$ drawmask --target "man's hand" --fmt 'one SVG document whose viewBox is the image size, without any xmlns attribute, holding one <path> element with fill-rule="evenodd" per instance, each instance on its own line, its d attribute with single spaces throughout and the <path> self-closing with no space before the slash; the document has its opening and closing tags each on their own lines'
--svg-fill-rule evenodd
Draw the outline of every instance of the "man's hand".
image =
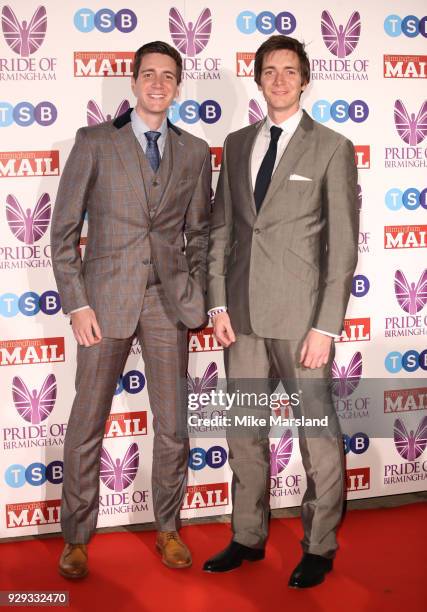
<svg viewBox="0 0 427 612">
<path fill-rule="evenodd" d="M 227 312 L 221 312 L 212 317 L 212 321 L 214 330 L 214 334 L 219 343 L 225 348 L 229 347 L 232 343 L 236 341 L 235 333 L 232 328 L 231 323 L 229 316 Z"/>
<path fill-rule="evenodd" d="M 300 363 L 305 367 L 312 369 L 319 368 L 328 363 L 333 339 L 332 337 L 315 330 L 310 330 L 305 339 L 302 346 L 300 358 Z"/>
<path fill-rule="evenodd" d="M 89 347 L 100 342 L 102 338 L 101 330 L 98 324 L 94 310 L 90 308 L 86 308 L 71 314 L 71 319 L 72 327 L 75 338 L 79 345 L 84 345 L 85 347 Z"/>
</svg>

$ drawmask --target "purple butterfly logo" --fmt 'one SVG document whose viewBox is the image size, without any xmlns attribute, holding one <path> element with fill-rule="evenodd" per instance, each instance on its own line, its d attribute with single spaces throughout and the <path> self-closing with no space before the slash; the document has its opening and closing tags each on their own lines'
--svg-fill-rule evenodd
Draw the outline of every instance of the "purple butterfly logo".
<svg viewBox="0 0 427 612">
<path fill-rule="evenodd" d="M 116 492 L 121 492 L 133 482 L 137 473 L 139 465 L 139 453 L 137 443 L 132 443 L 127 450 L 122 461 L 120 458 L 113 460 L 107 449 L 103 447 L 101 453 L 101 460 L 100 477 L 103 483 L 110 489 Z"/>
<path fill-rule="evenodd" d="M 359 384 L 362 373 L 362 357 L 360 352 L 358 351 L 352 357 L 347 368 L 344 366 L 339 366 L 335 360 L 333 361 L 332 368 L 332 393 L 337 397 L 341 399 L 349 397 L 355 390 Z"/>
<path fill-rule="evenodd" d="M 397 99 L 394 106 L 394 119 L 397 132 L 404 142 L 411 146 L 415 146 L 422 142 L 427 135 L 427 99 L 422 105 L 416 117 L 414 112 L 409 115 L 402 101 Z"/>
<path fill-rule="evenodd" d="M 16 375 L 12 382 L 12 394 L 15 407 L 20 416 L 26 421 L 34 425 L 38 425 L 48 417 L 54 408 L 57 392 L 56 379 L 54 374 L 49 374 L 44 381 L 39 392 L 35 389 L 30 391 L 22 379 Z"/>
<path fill-rule="evenodd" d="M 413 282 L 409 283 L 404 274 L 401 270 L 396 271 L 394 282 L 395 295 L 399 304 L 403 310 L 411 315 L 417 314 L 427 303 L 427 268 L 422 273 L 417 283 Z"/>
<path fill-rule="evenodd" d="M 408 461 L 414 461 L 423 453 L 427 445 L 427 416 L 424 416 L 421 420 L 415 433 L 412 429 L 408 432 L 402 420 L 397 418 L 394 423 L 394 440 L 396 449 L 403 458 Z"/>
<path fill-rule="evenodd" d="M 264 119 L 264 114 L 259 104 L 255 99 L 251 99 L 249 102 L 249 124 L 253 124 L 258 122 Z"/>
<path fill-rule="evenodd" d="M 5 41 L 12 50 L 23 57 L 27 57 L 37 51 L 43 42 L 46 34 L 47 22 L 46 10 L 44 6 L 39 6 L 36 10 L 29 24 L 24 20 L 21 25 L 10 6 L 5 5 L 2 10 L 2 28 Z"/>
<path fill-rule="evenodd" d="M 276 477 L 279 473 L 285 469 L 288 464 L 292 454 L 293 446 L 293 440 L 292 431 L 288 428 L 281 437 L 278 444 L 270 444 L 270 473 L 271 477 Z"/>
<path fill-rule="evenodd" d="M 188 56 L 193 57 L 201 52 L 206 46 L 209 41 L 211 32 L 212 24 L 211 12 L 209 8 L 205 8 L 199 16 L 195 25 L 191 22 L 186 24 L 177 8 L 171 8 L 169 14 L 169 29 L 173 42 L 179 51 Z"/>
<path fill-rule="evenodd" d="M 104 115 L 100 108 L 94 100 L 90 100 L 87 105 L 87 122 L 88 126 L 97 125 L 107 121 L 111 121 L 112 117 L 110 114 Z M 126 112 L 130 107 L 129 100 L 123 100 L 119 105 L 115 114 L 114 119 Z"/>
<path fill-rule="evenodd" d="M 6 216 L 10 229 L 16 238 L 28 245 L 32 245 L 44 235 L 49 225 L 51 214 L 50 196 L 44 192 L 40 197 L 32 213 L 28 207 L 24 212 L 16 197 L 10 194 L 6 197 Z"/>
<path fill-rule="evenodd" d="M 321 31 L 325 45 L 331 53 L 339 58 L 343 58 L 351 54 L 357 46 L 360 35 L 361 27 L 360 16 L 359 12 L 354 11 L 350 17 L 345 28 L 341 25 L 336 25 L 330 13 L 325 9 L 321 16 Z"/>
<path fill-rule="evenodd" d="M 216 390 L 218 381 L 218 370 L 216 362 L 211 362 L 207 367 L 202 377 L 201 378 L 197 377 L 192 378 L 192 376 L 187 372 L 187 385 L 188 393 L 194 394 L 198 397 L 203 393 L 209 393 Z"/>
</svg>

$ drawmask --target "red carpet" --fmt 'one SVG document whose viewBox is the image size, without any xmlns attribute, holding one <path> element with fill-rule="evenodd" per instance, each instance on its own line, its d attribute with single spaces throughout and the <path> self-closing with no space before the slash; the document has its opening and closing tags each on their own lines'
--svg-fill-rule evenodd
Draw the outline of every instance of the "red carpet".
<svg viewBox="0 0 427 612">
<path fill-rule="evenodd" d="M 391 612 L 414 609 L 426 609 L 427 592 L 426 587 L 427 578 L 426 547 L 427 504 L 420 503 L 399 508 L 357 511 L 349 512 L 339 533 L 340 548 L 333 571 L 322 585 L 304 592 L 287 588 L 288 576 L 300 558 L 301 523 L 299 519 L 273 520 L 265 561 L 252 564 L 246 563 L 239 570 L 223 575 L 204 574 L 200 568 L 206 558 L 228 544 L 230 534 L 229 525 L 218 524 L 190 526 L 182 530 L 183 537 L 193 551 L 193 566 L 190 570 L 172 571 L 162 565 L 154 548 L 155 532 L 100 534 L 95 537 L 90 546 L 90 574 L 86 580 L 76 583 L 65 580 L 57 574 L 56 566 L 63 544 L 60 538 L 0 544 L 0 590 L 67 590 L 70 594 L 70 609 L 78 611 L 221 612 L 280 612 L 284 611 L 309 612 L 377 612 L 382 610 Z"/>
</svg>

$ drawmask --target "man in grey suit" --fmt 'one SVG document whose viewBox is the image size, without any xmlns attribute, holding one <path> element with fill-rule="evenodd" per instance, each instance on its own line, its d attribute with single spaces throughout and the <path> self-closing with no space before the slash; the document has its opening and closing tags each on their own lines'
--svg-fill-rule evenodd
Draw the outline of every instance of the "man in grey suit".
<svg viewBox="0 0 427 612">
<path fill-rule="evenodd" d="M 224 348 L 226 373 L 229 381 L 276 378 L 282 380 L 288 393 L 299 393 L 299 414 L 305 417 L 329 418 L 329 427 L 318 435 L 300 428 L 299 442 L 308 485 L 301 505 L 304 531 L 302 560 L 291 575 L 289 585 L 301 588 L 317 585 L 331 569 L 336 548 L 336 530 L 341 518 L 343 499 L 343 451 L 338 422 L 329 393 L 330 371 L 334 353 L 334 337 L 341 334 L 357 257 L 357 174 L 352 143 L 341 135 L 315 122 L 300 108 L 299 100 L 310 79 L 309 61 L 302 44 L 294 38 L 277 35 L 264 42 L 255 54 L 255 80 L 267 103 L 268 114 L 264 120 L 229 135 L 225 141 L 222 166 L 213 210 L 208 258 L 208 299 L 215 335 Z M 265 543 L 268 533 L 269 429 L 255 428 L 249 433 L 228 431 L 229 459 L 233 474 L 232 542 L 226 549 L 206 562 L 203 569 L 213 572 L 229 571 L 245 561 L 263 560 Z"/>
<path fill-rule="evenodd" d="M 182 69 L 181 55 L 168 44 L 157 41 L 142 46 L 135 54 L 132 88 L 137 100 L 136 107 L 112 121 L 78 130 L 76 140 L 62 175 L 52 222 L 52 254 L 54 271 L 64 311 L 71 314 L 72 329 L 78 344 L 76 391 L 64 445 L 64 475 L 61 522 L 66 545 L 60 559 L 59 572 L 67 578 L 82 578 L 88 573 L 87 544 L 96 527 L 98 511 L 100 456 L 105 428 L 118 378 L 122 372 L 135 332 L 141 344 L 153 421 L 154 437 L 152 479 L 153 505 L 158 531 L 156 546 L 168 568 L 183 568 L 192 565 L 190 552 L 178 535 L 179 515 L 186 487 L 188 441 L 181 434 L 186 412 L 186 397 L 181 382 L 185 380 L 188 356 L 187 329 L 201 326 L 206 319 L 205 292 L 206 258 L 208 242 L 210 195 L 210 157 L 207 143 L 172 125 L 167 119 L 168 108 L 178 93 Z M 78 247 L 85 210 L 88 214 L 87 249 L 82 263 Z"/>
</svg>

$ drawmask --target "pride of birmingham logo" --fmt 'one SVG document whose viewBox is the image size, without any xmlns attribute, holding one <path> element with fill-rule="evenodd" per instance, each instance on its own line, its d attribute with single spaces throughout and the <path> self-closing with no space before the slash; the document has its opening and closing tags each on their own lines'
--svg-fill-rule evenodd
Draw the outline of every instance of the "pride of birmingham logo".
<svg viewBox="0 0 427 612">
<path fill-rule="evenodd" d="M 248 112 L 249 124 L 253 124 L 258 122 L 262 120 L 265 116 L 259 104 L 255 99 L 251 99 L 249 102 L 249 110 Z"/>
<path fill-rule="evenodd" d="M 44 6 L 39 6 L 34 13 L 29 23 L 25 19 L 21 24 L 10 6 L 5 5 L 2 10 L 2 29 L 5 40 L 9 47 L 16 53 L 25 58 L 34 53 L 39 49 L 44 40 L 47 26 L 47 21 L 46 10 Z"/>
<path fill-rule="evenodd" d="M 119 456 L 119 458 L 113 459 L 106 448 L 102 448 L 101 455 L 101 460 L 100 477 L 102 481 L 107 487 L 115 492 L 121 492 L 131 484 L 135 478 L 139 467 L 139 453 L 137 443 L 132 443 L 127 450 L 122 460 Z"/>
<path fill-rule="evenodd" d="M 16 238 L 27 245 L 32 245 L 43 237 L 49 225 L 51 214 L 50 196 L 46 193 L 42 193 L 33 211 L 29 207 L 24 211 L 16 197 L 10 193 L 6 199 L 6 216 L 10 229 Z"/>
<path fill-rule="evenodd" d="M 404 142 L 411 146 L 415 146 L 422 142 L 427 135 L 427 99 L 422 105 L 417 115 L 414 113 L 409 114 L 402 101 L 397 99 L 394 106 L 394 120 L 397 132 Z"/>
<path fill-rule="evenodd" d="M 358 351 L 352 357 L 347 367 L 343 365 L 339 366 L 335 359 L 333 362 L 332 369 L 332 394 L 340 399 L 344 399 L 350 396 L 355 390 L 358 387 L 362 373 L 362 357 L 360 352 Z"/>
<path fill-rule="evenodd" d="M 403 458 L 408 461 L 415 461 L 424 451 L 427 445 L 427 415 L 421 419 L 421 420 L 415 432 L 412 430 L 408 431 L 405 425 L 401 419 L 396 419 L 394 422 L 394 441 L 396 449 Z"/>
<path fill-rule="evenodd" d="M 191 22 L 186 23 L 177 8 L 171 8 L 169 14 L 169 29 L 174 44 L 180 52 L 189 57 L 193 57 L 201 52 L 206 46 L 210 38 L 212 23 L 211 12 L 209 8 L 205 8 L 201 13 L 196 21 L 195 25 Z"/>
<path fill-rule="evenodd" d="M 270 476 L 274 478 L 287 467 L 291 457 L 293 448 L 293 436 L 291 430 L 287 429 L 281 437 L 278 444 L 270 444 Z"/>
<path fill-rule="evenodd" d="M 328 10 L 323 10 L 321 17 L 321 31 L 324 42 L 329 51 L 338 58 L 343 58 L 351 54 L 357 46 L 360 36 L 361 26 L 360 15 L 358 11 L 353 12 L 344 29 L 343 25 L 336 25 L 334 20 Z"/>
<path fill-rule="evenodd" d="M 104 115 L 97 103 L 93 100 L 90 100 L 87 105 L 87 125 L 90 126 L 96 125 L 104 122 L 109 121 L 113 118 L 111 114 Z M 126 112 L 130 107 L 129 100 L 123 100 L 119 105 L 114 116 L 114 119 Z"/>
<path fill-rule="evenodd" d="M 45 379 L 39 391 L 37 389 L 29 390 L 22 378 L 16 376 L 13 378 L 12 395 L 16 410 L 23 419 L 33 425 L 38 425 L 48 417 L 54 408 L 57 392 L 56 378 L 53 374 L 49 374 Z"/>
<path fill-rule="evenodd" d="M 427 302 L 427 269 L 425 269 L 420 276 L 417 283 L 413 282 L 409 283 L 405 275 L 401 270 L 397 270 L 395 274 L 394 287 L 396 298 L 401 308 L 410 315 L 415 315 L 423 309 Z"/>
<path fill-rule="evenodd" d="M 218 370 L 216 362 L 211 362 L 207 367 L 202 377 L 193 377 L 187 372 L 187 385 L 188 393 L 196 395 L 198 397 L 203 393 L 210 394 L 211 392 L 216 390 L 218 381 Z"/>
</svg>

